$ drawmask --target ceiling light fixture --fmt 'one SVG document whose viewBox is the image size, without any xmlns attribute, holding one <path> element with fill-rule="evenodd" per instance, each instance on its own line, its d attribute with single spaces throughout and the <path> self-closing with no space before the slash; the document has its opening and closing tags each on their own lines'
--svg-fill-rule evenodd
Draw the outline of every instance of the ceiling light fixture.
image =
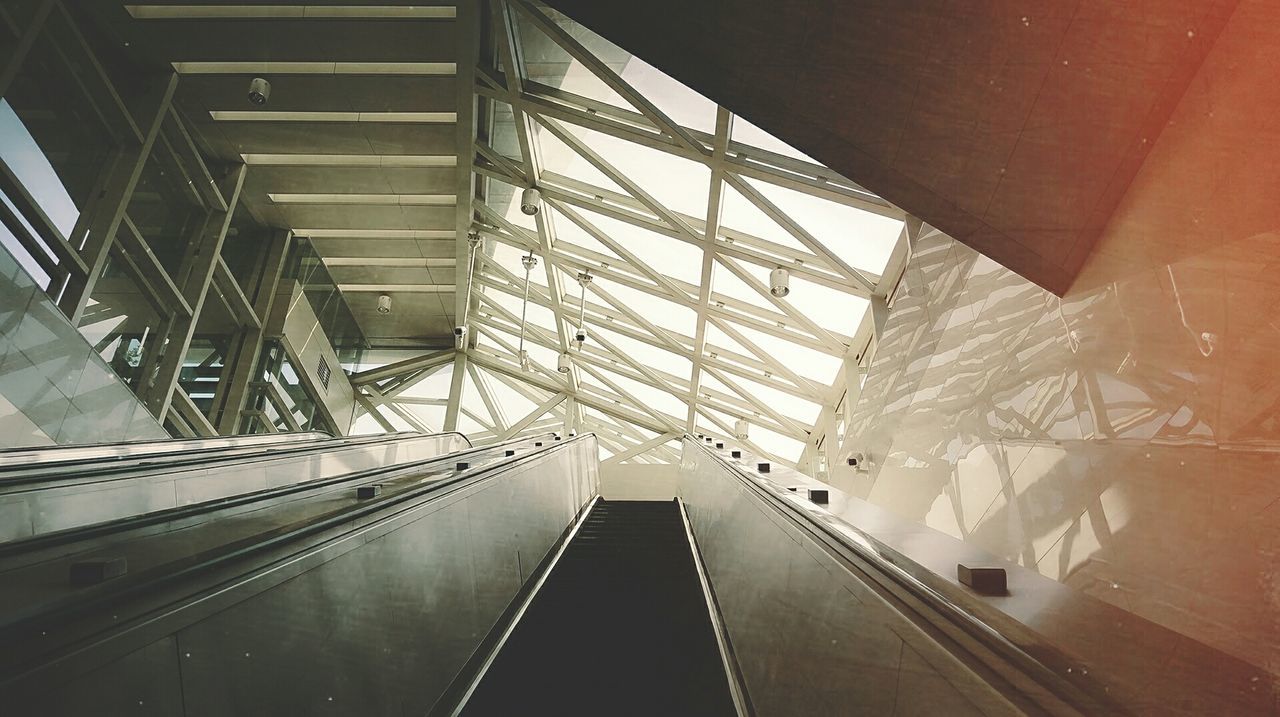
<svg viewBox="0 0 1280 717">
<path fill-rule="evenodd" d="M 578 328 L 571 343 L 574 348 L 580 351 L 587 338 L 587 334 L 585 328 L 585 293 L 587 285 L 591 283 L 593 277 L 587 271 L 577 273 L 577 280 L 581 287 L 580 302 L 580 312 L 578 322 Z"/>
<path fill-rule="evenodd" d="M 540 209 L 541 195 L 539 189 L 530 187 L 523 190 L 521 198 L 521 204 L 520 208 L 523 213 L 530 216 L 538 215 Z"/>
<path fill-rule="evenodd" d="M 789 272 L 783 268 L 777 268 L 770 273 L 770 293 L 774 296 L 780 298 L 787 296 L 790 292 L 789 281 Z"/>
</svg>

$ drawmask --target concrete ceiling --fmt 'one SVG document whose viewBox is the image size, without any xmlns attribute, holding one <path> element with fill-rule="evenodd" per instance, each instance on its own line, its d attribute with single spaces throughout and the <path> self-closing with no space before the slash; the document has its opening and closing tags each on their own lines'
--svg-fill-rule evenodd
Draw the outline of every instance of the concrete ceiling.
<svg viewBox="0 0 1280 717">
<path fill-rule="evenodd" d="M 1050 290 L 1065 292 L 1236 3 L 1232 0 L 1122 3 L 1092 0 L 1037 4 L 1000 0 L 978 3 L 846 2 L 842 0 L 734 0 L 603 3 L 593 0 L 549 0 L 549 4 L 682 82 L 874 192 Z"/>
<path fill-rule="evenodd" d="M 96 17 L 98 29 L 137 66 L 162 71 L 176 67 L 181 76 L 175 102 L 202 147 L 213 159 L 250 164 L 241 203 L 260 223 L 310 236 L 372 345 L 437 345 L 451 338 L 455 309 L 456 210 L 458 186 L 456 115 L 459 93 L 456 71 L 458 30 L 451 16 L 453 6 L 380 0 L 377 8 L 356 8 L 355 17 L 253 17 L 255 6 L 240 6 L 242 17 L 146 17 L 129 5 L 89 2 L 82 7 Z M 271 82 L 269 103 L 259 109 L 246 101 L 250 79 L 260 76 Z M 148 2 L 151 12 L 199 13 L 202 2 Z M 376 311 L 377 296 L 384 290 L 393 296 L 393 312 L 384 315 Z M 336 69 L 287 63 L 359 63 Z M 377 17 L 380 8 L 396 8 L 404 17 Z M 293 115 L 262 119 L 282 113 L 348 113 L 341 115 Z"/>
</svg>

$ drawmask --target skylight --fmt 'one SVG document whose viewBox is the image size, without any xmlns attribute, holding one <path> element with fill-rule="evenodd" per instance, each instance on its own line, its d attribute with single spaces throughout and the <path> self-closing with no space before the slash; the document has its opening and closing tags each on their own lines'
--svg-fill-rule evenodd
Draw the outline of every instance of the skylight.
<svg viewBox="0 0 1280 717">
<path fill-rule="evenodd" d="M 512 2 L 494 17 L 498 67 L 481 67 L 482 99 L 493 122 L 481 135 L 478 153 L 482 196 L 477 205 L 486 250 L 473 286 L 480 299 L 470 319 L 476 347 L 467 354 L 484 381 L 505 387 L 503 401 L 521 395 L 528 413 L 560 392 L 577 400 L 555 404 L 534 424 L 560 421 L 599 433 L 607 456 L 686 431 L 731 438 L 739 419 L 748 421 L 749 446 L 792 466 L 802 459 L 831 393 L 846 356 L 866 348 L 851 346 L 868 314 L 869 300 L 904 230 L 900 212 L 805 155 L 553 10 Z M 462 391 L 465 413 L 488 420 L 471 375 Z M 678 443 L 667 442 L 635 457 L 639 463 L 677 457 Z M 531 181 L 542 193 L 537 217 L 522 212 L 522 194 Z M 529 306 L 524 308 L 525 271 L 520 260 L 532 250 L 539 265 L 528 274 Z M 788 270 L 790 293 L 771 292 L 776 269 Z M 565 344 L 578 329 L 585 294 L 585 345 Z M 521 315 L 530 366 L 522 371 L 518 354 Z M 557 372 L 557 362 L 566 350 L 577 365 L 572 375 Z M 481 437 L 501 438 L 503 431 L 482 427 Z M 584 292 L 577 278 L 582 271 L 591 276 Z M 519 73 L 523 95 L 509 79 Z"/>
</svg>

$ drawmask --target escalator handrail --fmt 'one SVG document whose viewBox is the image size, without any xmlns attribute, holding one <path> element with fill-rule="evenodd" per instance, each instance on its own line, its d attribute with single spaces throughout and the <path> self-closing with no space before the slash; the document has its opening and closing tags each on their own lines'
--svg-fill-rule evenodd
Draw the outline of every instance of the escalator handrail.
<svg viewBox="0 0 1280 717">
<path fill-rule="evenodd" d="M 124 460 L 162 459 L 169 456 L 240 449 L 267 448 L 272 446 L 405 434 L 414 435 L 456 435 L 471 446 L 470 438 L 458 431 L 446 431 L 424 434 L 417 431 L 401 431 L 379 434 L 351 435 L 334 435 L 321 431 L 268 433 L 266 434 L 246 434 L 200 438 L 174 438 L 158 440 L 0 448 L 0 476 L 7 472 L 30 469 L 33 460 L 43 467 L 64 467 L 95 463 L 107 465 Z M 126 449 L 125 455 L 107 455 L 61 458 L 43 456 L 47 453 L 72 455 L 79 451 L 94 449 Z M 168 446 L 172 450 L 146 450 L 153 447 L 161 448 Z M 195 444 L 189 448 L 174 447 L 179 444 Z"/>
<path fill-rule="evenodd" d="M 835 546 L 854 555 L 894 586 L 923 603 L 937 615 L 954 625 L 1008 662 L 1016 669 L 1067 705 L 1086 714 L 1132 714 L 1096 683 L 1082 679 L 1081 671 L 1067 668 L 1080 662 L 1068 657 L 1056 647 L 1044 641 L 1024 645 L 1022 639 L 1009 636 L 1001 627 L 979 615 L 972 597 L 959 588 L 946 589 L 952 584 L 943 580 L 939 586 L 927 584 L 900 563 L 918 564 L 893 550 L 871 535 L 825 511 L 818 513 L 801 505 L 792 492 L 722 456 L 693 436 L 685 434 L 686 445 L 694 444 L 735 477 L 755 496 L 805 530 L 830 554 Z M 842 530 L 834 529 L 828 521 L 839 521 Z M 1064 678 L 1063 673 L 1077 676 L 1076 681 Z M 855 565 L 849 565 L 856 572 L 864 572 Z M 845 531 L 858 537 L 852 540 Z"/>
<path fill-rule="evenodd" d="M 464 666 L 453 678 L 428 713 L 429 717 L 460 717 L 469 701 L 528 611 L 552 573 L 602 498 L 597 493 L 579 510 L 574 520 L 533 573 L 526 579 L 513 600 Z"/>
<path fill-rule="evenodd" d="M 241 446 L 107 459 L 89 459 L 51 464 L 41 464 L 22 466 L 28 473 L 6 476 L 0 470 L 0 494 L 14 488 L 25 490 L 39 490 L 27 487 L 31 484 L 47 483 L 52 487 L 87 479 L 120 480 L 150 476 L 159 471 L 171 471 L 197 465 L 234 465 L 260 460 L 268 460 L 387 442 L 396 442 L 457 434 L 469 445 L 469 439 L 457 432 L 426 434 L 415 432 L 395 432 L 397 433 L 341 437 L 307 441 L 300 445 L 278 444 L 264 444 L 260 446 Z"/>
<path fill-rule="evenodd" d="M 154 450 L 155 456 L 185 450 L 207 450 L 202 444 L 207 444 L 209 448 L 218 448 L 221 443 L 236 443 L 241 446 L 272 445 L 292 440 L 301 441 L 323 440 L 335 437 L 328 433 L 320 431 L 299 431 L 262 434 L 247 434 L 198 438 L 173 438 L 110 442 L 65 444 L 42 446 L 20 446 L 0 448 L 0 471 L 7 470 L 13 465 L 23 465 L 19 462 L 25 457 L 35 457 L 40 454 L 51 453 L 73 454 L 94 449 L 139 449 L 134 455 L 148 455 L 148 448 L 160 448 L 185 443 L 196 444 L 192 449 L 174 448 L 170 450 Z M 107 459 L 115 456 L 98 456 L 97 459 Z M 64 462 L 57 459 L 44 462 Z M 84 460 L 72 458 L 66 461 Z"/>
<path fill-rule="evenodd" d="M 271 499 L 292 493 L 375 477 L 386 477 L 401 471 L 422 470 L 437 462 L 454 460 L 505 445 L 532 441 L 542 434 L 448 453 L 389 466 L 382 466 L 345 473 L 325 478 L 272 487 L 159 510 L 132 516 L 42 533 L 0 543 L 0 561 L 12 555 L 58 546 L 195 516 L 208 512 Z M 403 439 L 438 434 L 396 434 Z"/>
<path fill-rule="evenodd" d="M 699 583 L 699 587 L 706 607 L 733 705 L 738 717 L 751 717 L 755 714 L 746 685 L 745 679 L 733 648 L 714 589 L 688 515 L 687 508 L 683 500 L 677 500 L 681 521 Z"/>
<path fill-rule="evenodd" d="M 159 590 L 238 560 L 311 537 L 314 542 L 294 547 L 290 553 L 247 568 L 231 581 L 205 586 L 169 604 L 192 604 L 206 591 L 225 592 L 235 586 L 242 585 L 303 553 L 320 549 L 383 521 L 390 520 L 427 502 L 441 499 L 477 484 L 494 479 L 523 465 L 595 435 L 589 431 L 515 456 L 503 457 L 477 467 L 456 471 L 452 477 L 351 505 L 334 513 L 316 517 L 271 533 L 266 538 L 223 552 L 216 551 L 172 572 L 165 570 L 146 580 L 119 584 L 115 591 L 111 582 L 101 584 L 102 590 L 84 599 L 33 615 L 23 616 L 22 621 L 35 619 L 50 620 L 61 625 L 68 620 L 140 595 L 159 594 Z M 56 652 L 41 658 L 40 663 L 0 674 L 0 686 L 8 686 L 59 660 Z M 527 436 L 433 459 L 443 461 L 512 444 L 533 441 L 537 436 Z M 12 622 L 0 629 L 0 636 L 20 629 L 20 625 Z M 345 525 L 350 526 L 339 535 L 324 535 L 325 531 Z M 402 471 L 398 467 L 382 469 L 383 478 Z M 146 622 L 146 616 L 161 608 L 153 608 L 139 614 L 135 619 Z M 94 636 L 96 644 L 102 644 L 102 635 Z"/>
</svg>

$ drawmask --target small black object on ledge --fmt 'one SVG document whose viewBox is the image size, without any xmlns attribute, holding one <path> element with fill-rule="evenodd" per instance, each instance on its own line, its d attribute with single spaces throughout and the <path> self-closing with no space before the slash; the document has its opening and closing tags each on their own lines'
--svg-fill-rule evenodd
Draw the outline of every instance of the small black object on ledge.
<svg viewBox="0 0 1280 717">
<path fill-rule="evenodd" d="M 70 565 L 69 574 L 70 583 L 75 586 L 82 586 L 95 584 L 125 575 L 127 571 L 127 559 L 122 557 L 117 557 L 76 562 Z"/>
<path fill-rule="evenodd" d="M 732 450 L 730 454 L 732 458 L 741 458 L 742 456 L 742 451 L 738 450 Z"/>
<path fill-rule="evenodd" d="M 958 578 L 961 583 L 984 595 L 1008 595 L 1006 569 L 991 567 L 974 567 L 958 564 L 957 569 Z"/>
<path fill-rule="evenodd" d="M 456 470 L 461 471 L 466 470 L 470 468 L 470 462 L 458 462 L 456 465 Z"/>
<path fill-rule="evenodd" d="M 371 484 L 357 487 L 357 499 L 368 499 L 376 497 L 381 493 L 382 487 L 380 484 Z"/>
</svg>

